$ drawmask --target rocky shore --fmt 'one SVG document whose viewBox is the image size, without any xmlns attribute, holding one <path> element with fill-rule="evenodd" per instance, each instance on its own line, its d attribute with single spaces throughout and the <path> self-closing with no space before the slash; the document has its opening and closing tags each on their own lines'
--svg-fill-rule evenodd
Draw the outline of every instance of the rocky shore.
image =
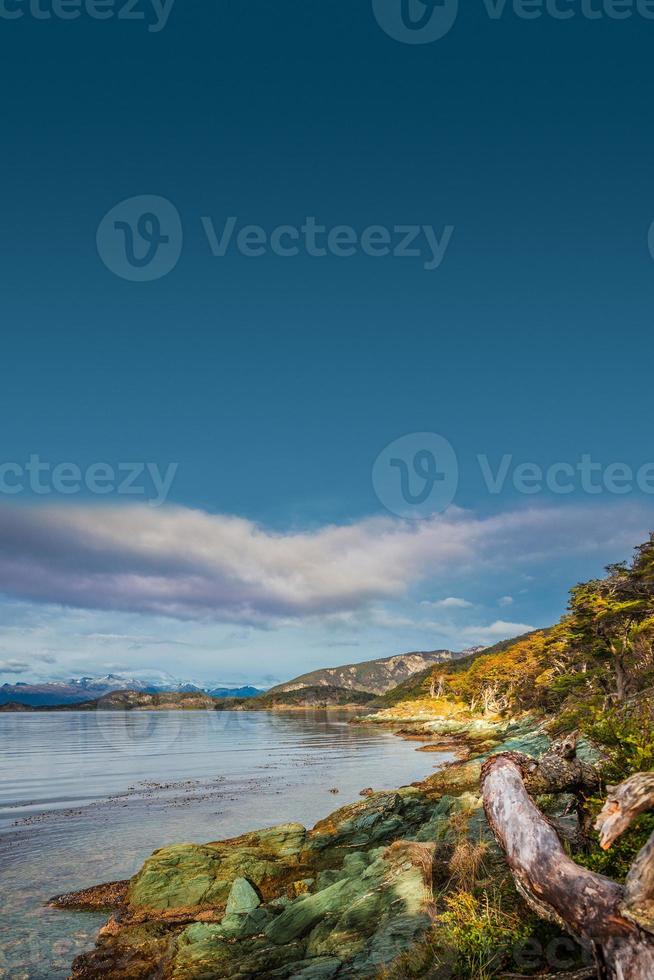
<svg viewBox="0 0 654 980">
<path fill-rule="evenodd" d="M 549 748 L 550 738 L 532 718 L 517 722 L 456 724 L 415 718 L 408 735 L 462 741 L 465 757 L 417 784 L 383 792 L 365 791 L 365 798 L 335 811 L 308 831 L 299 824 L 286 824 L 207 844 L 180 843 L 156 851 L 130 881 L 104 885 L 52 899 L 53 906 L 64 908 L 106 908 L 112 915 L 100 933 L 95 950 L 76 958 L 71 975 L 74 980 L 145 980 L 156 976 L 166 980 L 204 980 L 236 977 L 320 979 L 396 975 L 384 972 L 423 943 L 434 923 L 434 876 L 447 867 L 454 849 L 466 843 L 499 856 L 482 809 L 479 787 L 480 767 L 490 751 L 518 751 L 536 758 Z M 563 815 L 569 801 L 564 795 L 548 801 L 549 813 Z"/>
<path fill-rule="evenodd" d="M 75 959 L 72 980 L 205 980 L 239 978 L 326 980 L 345 978 L 467 980 L 530 976 L 603 977 L 648 980 L 654 975 L 654 945 L 650 904 L 654 819 L 649 813 L 654 799 L 654 537 L 635 549 L 633 562 L 608 565 L 606 577 L 574 586 L 567 612 L 557 624 L 421 672 L 367 704 L 360 723 L 382 725 L 430 750 L 454 749 L 458 759 L 419 783 L 383 792 L 362 789 L 362 801 L 342 807 L 310 829 L 291 823 L 208 845 L 180 844 L 158 850 L 131 881 L 55 901 L 65 908 L 111 906 L 112 917 L 99 935 L 96 949 Z M 610 780 L 608 801 L 602 784 Z"/>
</svg>

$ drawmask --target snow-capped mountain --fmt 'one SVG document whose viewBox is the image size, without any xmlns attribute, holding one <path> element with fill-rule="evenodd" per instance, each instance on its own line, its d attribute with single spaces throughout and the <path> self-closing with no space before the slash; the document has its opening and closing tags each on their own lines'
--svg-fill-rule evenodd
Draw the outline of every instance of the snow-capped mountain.
<svg viewBox="0 0 654 980">
<path fill-rule="evenodd" d="M 66 683 L 82 690 L 92 689 L 96 690 L 101 688 L 107 691 L 125 689 L 155 692 L 160 691 L 170 691 L 175 692 L 187 689 L 192 693 L 203 689 L 187 681 L 181 681 L 163 671 L 136 671 L 132 672 L 116 671 L 100 677 L 84 676 L 80 678 L 72 679 Z"/>
<path fill-rule="evenodd" d="M 136 671 L 132 673 L 122 672 L 113 672 L 100 677 L 84 676 L 63 681 L 57 680 L 40 683 L 29 683 L 4 684 L 0 686 L 0 704 L 11 702 L 36 706 L 70 704 L 95 699 L 114 691 L 127 690 L 149 693 L 171 692 L 176 693 L 207 693 L 214 697 L 225 697 L 229 696 L 248 697 L 263 693 L 260 689 L 248 686 L 236 688 L 218 685 L 201 686 L 186 680 L 181 681 L 162 671 Z"/>
</svg>

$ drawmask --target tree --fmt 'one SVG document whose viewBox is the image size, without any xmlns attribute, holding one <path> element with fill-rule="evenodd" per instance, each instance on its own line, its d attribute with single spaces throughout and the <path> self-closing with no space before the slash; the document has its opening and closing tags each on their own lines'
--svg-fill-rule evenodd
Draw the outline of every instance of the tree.
<svg viewBox="0 0 654 980">
<path fill-rule="evenodd" d="M 654 630 L 654 535 L 650 535 L 650 539 L 637 548 L 631 566 L 624 562 L 607 566 L 607 578 L 592 580 L 572 588 L 566 627 L 571 651 L 594 657 L 610 666 L 613 672 L 615 696 L 622 703 L 632 691 L 634 669 L 651 661 Z"/>
<path fill-rule="evenodd" d="M 482 771 L 482 795 L 488 822 L 505 854 L 519 892 L 538 915 L 565 928 L 592 950 L 600 980 L 651 980 L 654 975 L 654 835 L 637 856 L 623 885 L 576 864 L 563 847 L 552 822 L 541 814 L 531 797 L 549 789 L 577 791 L 587 778 L 583 763 L 576 759 L 572 742 L 563 741 L 539 761 L 514 753 L 497 754 L 486 761 Z M 616 787 L 609 787 L 608 800 L 598 819 L 602 847 L 608 848 L 638 815 L 654 806 L 654 773 L 638 773 Z"/>
</svg>

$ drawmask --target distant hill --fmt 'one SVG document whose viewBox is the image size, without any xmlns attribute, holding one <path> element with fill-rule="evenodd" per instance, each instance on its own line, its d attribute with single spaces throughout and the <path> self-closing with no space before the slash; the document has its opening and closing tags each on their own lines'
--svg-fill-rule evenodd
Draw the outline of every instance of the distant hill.
<svg viewBox="0 0 654 980">
<path fill-rule="evenodd" d="M 68 704 L 76 704 L 99 699 L 114 691 L 133 691 L 152 694 L 161 693 L 191 693 L 205 694 L 213 698 L 230 697 L 248 698 L 263 693 L 261 689 L 250 686 L 235 688 L 209 686 L 205 688 L 187 681 L 179 681 L 163 672 L 156 672 L 150 675 L 133 676 L 123 673 L 110 674 L 100 677 L 83 677 L 66 681 L 57 681 L 29 684 L 20 682 L 15 684 L 4 684 L 0 686 L 0 704 L 15 703 L 31 706 L 60 706 Z"/>
<path fill-rule="evenodd" d="M 214 710 L 221 701 L 201 692 L 173 692 L 155 693 L 131 691 L 113 691 L 100 698 L 81 702 L 72 702 L 56 705 L 29 705 L 13 702 L 8 702 L 0 705 L 0 712 L 22 711 L 35 712 L 50 711 L 145 710 Z"/>
<path fill-rule="evenodd" d="M 364 692 L 329 686 L 316 686 L 293 691 L 255 697 L 213 697 L 201 692 L 178 692 L 156 693 L 129 691 L 113 691 L 97 699 L 53 705 L 29 705 L 18 702 L 7 702 L 0 705 L 0 712 L 96 711 L 101 710 L 127 711 L 132 710 L 220 710 L 224 709 L 261 710 L 363 706 L 375 701 L 375 695 Z"/>
<path fill-rule="evenodd" d="M 361 691 L 328 685 L 317 685 L 286 691 L 268 692 L 255 698 L 245 699 L 224 699 L 216 703 L 218 708 L 249 710 L 273 710 L 277 709 L 343 707 L 367 705 L 375 701 L 375 695 Z"/>
<path fill-rule="evenodd" d="M 205 693 L 215 698 L 226 698 L 230 697 L 243 698 L 252 698 L 264 693 L 262 689 L 248 686 L 237 688 L 231 688 L 221 687 L 210 689 L 206 689 Z"/>
<path fill-rule="evenodd" d="M 444 650 L 413 652 L 367 661 L 362 663 L 319 669 L 299 676 L 289 681 L 271 688 L 266 696 L 295 691 L 305 688 L 322 687 L 332 687 L 381 695 L 395 687 L 409 677 L 438 663 L 447 662 L 472 654 L 484 648 L 474 648 L 460 653 Z"/>
<path fill-rule="evenodd" d="M 6 683 L 0 686 L 0 705 L 8 703 L 16 703 L 28 706 L 54 706 L 78 703 L 102 696 L 113 688 L 100 682 L 95 685 L 88 677 L 66 682 L 59 681 L 29 684 L 24 683 L 10 684 Z M 124 683 L 116 683 L 115 688 L 124 687 Z"/>
</svg>

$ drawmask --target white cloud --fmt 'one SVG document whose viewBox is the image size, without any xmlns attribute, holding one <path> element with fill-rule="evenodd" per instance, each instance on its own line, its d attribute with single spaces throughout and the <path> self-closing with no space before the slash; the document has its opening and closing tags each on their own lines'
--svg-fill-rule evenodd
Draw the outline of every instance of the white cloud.
<svg viewBox="0 0 654 980">
<path fill-rule="evenodd" d="M 453 597 L 448 597 L 444 599 L 435 601 L 424 601 L 420 604 L 426 606 L 433 608 L 471 608 L 473 603 L 461 598 Z"/>
<path fill-rule="evenodd" d="M 514 601 L 513 597 L 509 595 L 505 595 L 498 600 L 498 605 L 502 607 L 506 607 L 512 605 Z"/>
<path fill-rule="evenodd" d="M 30 649 L 27 655 L 22 660 L 15 657 L 0 658 L 0 674 L 24 674 L 33 671 L 35 666 L 44 665 L 52 665 L 56 663 L 56 658 L 50 654 L 34 652 Z"/>
<path fill-rule="evenodd" d="M 618 504 L 606 508 L 577 506 L 523 510 L 482 518 L 457 510 L 416 523 L 383 516 L 341 526 L 329 525 L 313 531 L 273 532 L 245 519 L 177 507 L 154 509 L 145 505 L 36 507 L 0 506 L 0 593 L 32 602 L 58 604 L 74 608 L 157 614 L 191 620 L 219 620 L 260 625 L 300 622 L 312 617 L 347 617 L 379 602 L 404 598 L 417 582 L 451 579 L 453 574 L 495 574 L 503 568 L 576 554 L 600 554 L 603 560 L 623 556 L 632 544 L 644 538 L 651 516 L 625 504 L 617 517 Z"/>
<path fill-rule="evenodd" d="M 31 666 L 27 663 L 14 660 L 0 660 L 0 674 L 22 674 L 28 672 Z"/>
</svg>

